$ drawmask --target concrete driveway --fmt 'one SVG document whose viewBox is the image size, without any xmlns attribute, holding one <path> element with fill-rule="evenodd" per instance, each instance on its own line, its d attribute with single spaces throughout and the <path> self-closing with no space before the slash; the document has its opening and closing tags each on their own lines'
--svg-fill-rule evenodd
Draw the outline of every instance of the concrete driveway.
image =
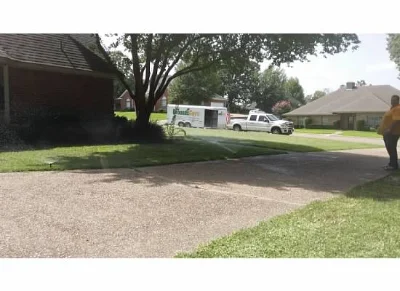
<svg viewBox="0 0 400 291">
<path fill-rule="evenodd" d="M 388 162 L 384 149 L 339 152 L 277 155 L 233 160 L 132 169 L 113 169 L 90 171 L 7 173 L 0 174 L 0 257 L 173 257 L 177 252 L 193 250 L 196 246 L 245 227 L 253 226 L 263 220 L 292 211 L 313 201 L 327 199 L 358 184 L 381 177 L 387 174 L 380 168 Z"/>
</svg>

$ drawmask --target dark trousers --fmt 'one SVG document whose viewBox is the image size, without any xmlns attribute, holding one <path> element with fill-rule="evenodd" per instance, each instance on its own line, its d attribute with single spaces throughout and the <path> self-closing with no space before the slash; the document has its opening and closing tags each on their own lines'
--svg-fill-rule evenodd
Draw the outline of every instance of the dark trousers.
<svg viewBox="0 0 400 291">
<path fill-rule="evenodd" d="M 385 137 L 384 138 L 385 146 L 389 155 L 390 159 L 389 167 L 390 166 L 391 166 L 395 168 L 398 168 L 398 161 L 397 144 L 400 136 L 399 135 L 387 134 L 383 136 Z"/>
</svg>

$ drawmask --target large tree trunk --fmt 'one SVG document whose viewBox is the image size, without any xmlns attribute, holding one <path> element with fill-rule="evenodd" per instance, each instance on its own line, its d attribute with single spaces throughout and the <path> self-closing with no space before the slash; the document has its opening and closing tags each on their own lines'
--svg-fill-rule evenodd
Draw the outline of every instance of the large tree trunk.
<svg viewBox="0 0 400 291">
<path fill-rule="evenodd" d="M 136 108 L 136 126 L 141 129 L 145 129 L 149 126 L 150 116 L 153 111 L 154 105 L 150 98 L 146 100 L 143 95 L 141 99 L 140 96 L 136 96 L 136 98 L 135 102 L 137 107 Z"/>
</svg>

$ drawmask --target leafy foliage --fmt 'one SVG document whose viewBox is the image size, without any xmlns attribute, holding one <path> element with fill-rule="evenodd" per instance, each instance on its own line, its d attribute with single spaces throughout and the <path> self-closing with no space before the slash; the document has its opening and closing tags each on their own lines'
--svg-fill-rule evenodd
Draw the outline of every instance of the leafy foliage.
<svg viewBox="0 0 400 291">
<path fill-rule="evenodd" d="M 257 103 L 257 108 L 258 108 L 264 111 L 271 111 L 273 106 L 279 101 L 284 99 L 285 95 L 285 85 L 287 78 L 285 72 L 281 69 L 270 66 L 270 67 L 263 72 L 259 76 L 259 80 L 256 91 L 252 97 L 251 100 Z"/>
<path fill-rule="evenodd" d="M 305 128 L 309 128 L 309 127 L 312 123 L 312 119 L 308 117 L 306 117 L 304 121 Z"/>
<path fill-rule="evenodd" d="M 173 79 L 189 73 L 203 70 L 224 63 L 230 65 L 242 64 L 252 60 L 258 63 L 266 59 L 270 60 L 274 66 L 295 61 L 305 61 L 309 55 L 321 54 L 325 55 L 338 53 L 351 48 L 356 49 L 359 41 L 355 34 L 119 34 L 113 34 L 115 41 L 110 48 L 103 48 L 100 36 L 96 33 L 97 46 L 103 56 L 115 70 L 116 75 L 134 100 L 136 105 L 138 123 L 146 126 L 155 104 L 161 97 Z M 122 56 L 124 64 L 130 64 L 134 78 L 134 85 L 129 85 L 126 80 L 127 76 L 116 67 L 110 56 L 110 51 L 122 45 L 126 51 L 128 56 Z M 176 66 L 180 61 L 184 61 L 185 66 L 175 71 Z"/>
<path fill-rule="evenodd" d="M 272 112 L 277 115 L 280 116 L 283 114 L 284 114 L 291 111 L 292 110 L 292 106 L 290 101 L 286 100 L 280 100 L 282 101 L 278 101 L 272 108 Z"/>
<path fill-rule="evenodd" d="M 113 63 L 120 72 L 122 72 L 126 79 L 127 84 L 131 87 L 133 87 L 133 84 L 134 86 L 132 69 L 130 65 L 126 60 L 126 56 L 120 51 L 113 51 L 110 53 L 110 57 Z M 126 89 L 123 83 L 118 79 L 117 79 L 115 80 L 114 81 L 114 92 L 113 96 L 115 97 L 119 97 Z"/>
<path fill-rule="evenodd" d="M 289 78 L 285 84 L 285 96 L 290 102 L 292 107 L 296 108 L 306 103 L 303 87 L 301 86 L 298 78 Z"/>
<path fill-rule="evenodd" d="M 215 94 L 222 94 L 222 83 L 217 71 L 214 69 L 204 69 L 206 70 L 194 72 L 183 75 L 175 79 L 171 84 L 169 91 L 169 96 L 172 103 L 180 104 L 185 101 L 193 105 L 200 105 L 202 101 L 207 101 Z M 182 62 L 178 67 L 178 69 L 184 66 Z"/>
<path fill-rule="evenodd" d="M 315 91 L 313 95 L 307 95 L 306 99 L 305 97 L 306 102 L 311 102 L 316 100 L 326 95 L 327 95 L 326 91 L 316 90 L 318 91 Z"/>
<path fill-rule="evenodd" d="M 10 127 L 5 125 L 6 124 L 0 124 L 0 151 L 3 149 L 14 149 L 16 150 L 24 148 L 24 143 L 19 136 L 15 130 Z"/>
<path fill-rule="evenodd" d="M 167 134 L 170 138 L 177 135 L 181 133 L 183 133 L 184 136 L 186 136 L 186 131 L 184 129 L 178 128 L 175 127 L 176 115 L 173 115 L 173 117 L 171 121 L 171 123 L 166 124 L 166 132 Z"/>
<path fill-rule="evenodd" d="M 228 108 L 231 112 L 235 109 L 235 105 L 239 103 L 244 104 L 249 102 L 253 94 L 256 90 L 258 82 L 259 72 L 260 66 L 255 62 L 250 60 L 241 64 L 241 66 L 235 65 L 230 65 L 222 66 L 218 71 L 220 77 L 222 81 L 223 91 L 223 95 L 226 95 L 228 98 Z"/>
<path fill-rule="evenodd" d="M 388 34 L 387 41 L 387 49 L 389 53 L 390 57 L 390 58 L 396 65 L 398 70 L 400 71 L 400 34 Z"/>
</svg>

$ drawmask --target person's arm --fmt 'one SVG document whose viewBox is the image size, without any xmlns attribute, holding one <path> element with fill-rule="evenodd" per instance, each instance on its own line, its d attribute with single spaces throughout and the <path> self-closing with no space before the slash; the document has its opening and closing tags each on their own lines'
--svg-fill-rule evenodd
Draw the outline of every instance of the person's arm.
<svg viewBox="0 0 400 291">
<path fill-rule="evenodd" d="M 384 125 L 386 118 L 387 113 L 385 113 L 380 122 L 380 124 L 377 130 L 377 134 L 382 135 L 384 135 L 385 131 Z"/>
</svg>

